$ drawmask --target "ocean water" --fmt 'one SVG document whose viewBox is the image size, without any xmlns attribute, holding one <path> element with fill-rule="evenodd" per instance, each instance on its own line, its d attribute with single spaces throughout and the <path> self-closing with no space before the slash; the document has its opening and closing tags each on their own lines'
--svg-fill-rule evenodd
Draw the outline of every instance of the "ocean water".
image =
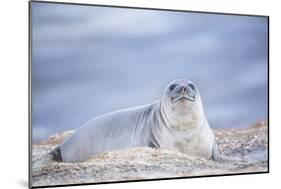
<svg viewBox="0 0 281 189">
<path fill-rule="evenodd" d="M 85 6 L 80 6 L 32 2 L 32 118 L 33 140 L 38 141 L 46 139 L 50 134 L 80 127 L 86 121 L 104 113 L 123 108 L 145 104 L 160 98 L 166 85 L 173 79 L 184 78 L 190 79 L 198 86 L 203 102 L 204 109 L 211 126 L 215 128 L 227 128 L 248 127 L 255 122 L 267 118 L 268 104 L 267 35 L 267 18 L 261 17 L 226 15 L 146 10 Z"/>
</svg>

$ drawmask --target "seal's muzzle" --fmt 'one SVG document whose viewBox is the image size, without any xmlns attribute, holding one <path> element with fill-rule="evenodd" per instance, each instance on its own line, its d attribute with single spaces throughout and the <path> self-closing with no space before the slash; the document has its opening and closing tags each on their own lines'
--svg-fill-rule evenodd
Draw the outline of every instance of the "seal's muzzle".
<svg viewBox="0 0 281 189">
<path fill-rule="evenodd" d="M 173 95 L 171 97 L 172 102 L 174 102 L 174 103 L 182 100 L 186 100 L 194 102 L 195 100 L 195 92 L 192 88 L 187 85 L 181 84 L 182 85 L 177 86 L 174 91 Z"/>
</svg>

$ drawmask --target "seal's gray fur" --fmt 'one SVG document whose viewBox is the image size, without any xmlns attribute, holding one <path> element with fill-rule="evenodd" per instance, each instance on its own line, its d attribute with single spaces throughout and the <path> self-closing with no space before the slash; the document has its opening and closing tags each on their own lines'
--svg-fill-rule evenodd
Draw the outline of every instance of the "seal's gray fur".
<svg viewBox="0 0 281 189">
<path fill-rule="evenodd" d="M 100 152 L 139 146 L 144 146 L 157 147 L 157 141 L 153 140 L 153 126 L 159 124 L 161 121 L 157 115 L 159 103 L 157 102 L 151 104 L 134 108 L 124 109 L 106 114 L 88 122 L 75 132 L 72 136 L 59 146 L 60 147 L 63 161 L 68 162 L 76 162 L 83 161 L 95 154 L 102 153 Z"/>
<path fill-rule="evenodd" d="M 82 126 L 71 136 L 58 146 L 61 158 L 58 156 L 56 149 L 56 159 L 61 159 L 65 162 L 79 162 L 84 161 L 94 155 L 107 151 L 127 148 L 131 147 L 142 146 L 175 150 L 200 158 L 211 159 L 213 155 L 215 144 L 215 139 L 204 114 L 200 96 L 197 87 L 191 81 L 184 79 L 180 79 L 171 82 L 165 90 L 161 99 L 150 104 L 116 111 L 102 115 L 86 123 Z"/>
</svg>

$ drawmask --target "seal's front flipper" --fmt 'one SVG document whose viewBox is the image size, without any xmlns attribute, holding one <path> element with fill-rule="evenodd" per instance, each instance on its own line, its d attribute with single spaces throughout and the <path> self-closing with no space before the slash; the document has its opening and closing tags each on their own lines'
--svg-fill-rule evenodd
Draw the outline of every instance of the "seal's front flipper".
<svg viewBox="0 0 281 189">
<path fill-rule="evenodd" d="M 216 144 L 214 144 L 212 155 L 212 160 L 217 162 L 226 163 L 230 163 L 245 162 L 244 160 L 235 158 L 228 157 L 221 154 L 220 153 L 219 148 L 218 150 L 218 145 Z"/>
</svg>

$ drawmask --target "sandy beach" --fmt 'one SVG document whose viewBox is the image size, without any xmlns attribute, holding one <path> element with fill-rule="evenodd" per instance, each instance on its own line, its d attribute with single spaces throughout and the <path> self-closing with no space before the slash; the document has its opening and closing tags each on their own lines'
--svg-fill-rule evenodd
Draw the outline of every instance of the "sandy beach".
<svg viewBox="0 0 281 189">
<path fill-rule="evenodd" d="M 268 172 L 268 130 L 267 121 L 261 121 L 248 128 L 238 129 L 213 129 L 215 134 L 216 138 L 221 154 L 240 161 L 222 162 L 215 162 L 211 160 L 196 159 L 185 154 L 173 151 L 169 151 L 164 149 L 155 149 L 144 147 L 131 148 L 116 151 L 106 152 L 93 157 L 87 161 L 82 163 L 65 163 L 51 162 L 43 166 L 39 169 L 33 170 L 33 186 L 56 185 L 87 183 L 93 183 L 119 181 L 135 180 L 182 177 L 223 174 L 243 173 L 264 172 Z M 48 140 L 33 145 L 33 157 L 32 155 L 33 165 L 36 165 L 36 162 L 57 145 L 63 141 L 67 137 L 71 135 L 74 131 L 67 131 L 50 136 Z"/>
</svg>

